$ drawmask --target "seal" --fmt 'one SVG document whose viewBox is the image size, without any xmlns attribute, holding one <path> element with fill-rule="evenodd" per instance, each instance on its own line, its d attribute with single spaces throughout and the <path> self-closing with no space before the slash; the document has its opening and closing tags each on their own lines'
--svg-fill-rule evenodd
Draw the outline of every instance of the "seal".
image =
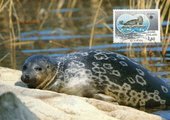
<svg viewBox="0 0 170 120">
<path fill-rule="evenodd" d="M 102 98 L 111 98 L 111 100 L 117 102 L 122 105 L 125 105 L 135 107 L 152 107 L 170 105 L 170 88 L 165 81 L 156 76 L 141 65 L 129 58 L 120 54 L 108 51 L 96 50 L 88 50 L 86 51 L 81 51 L 68 54 L 61 57 L 52 57 L 41 55 L 34 55 L 28 58 L 23 65 L 21 80 L 29 86 L 29 87 L 34 88 L 50 90 L 58 92 L 63 93 L 74 95 L 87 97 Z"/>
</svg>

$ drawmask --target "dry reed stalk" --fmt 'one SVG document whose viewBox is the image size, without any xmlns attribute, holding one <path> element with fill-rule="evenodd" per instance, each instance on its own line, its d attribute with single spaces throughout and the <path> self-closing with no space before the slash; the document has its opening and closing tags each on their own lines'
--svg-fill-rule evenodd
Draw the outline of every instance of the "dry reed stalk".
<svg viewBox="0 0 170 120">
<path fill-rule="evenodd" d="M 145 1 L 146 0 L 141 0 L 141 5 L 140 3 L 141 8 L 144 8 L 142 9 L 146 8 Z"/>
<path fill-rule="evenodd" d="M 169 36 L 169 32 L 168 34 L 169 29 L 170 15 L 169 11 L 170 9 L 170 1 L 169 0 L 165 1 L 167 0 L 164 0 L 161 5 L 160 8 L 162 14 L 161 17 L 161 21 L 162 23 L 165 19 L 165 16 L 168 15 L 167 24 L 164 32 L 162 27 L 161 26 L 162 30 L 161 29 L 162 33 L 162 36 L 165 38 L 162 42 L 162 55 L 165 56 L 166 54 L 167 49 L 170 41 L 169 38 L 166 39 L 167 36 Z"/>
<path fill-rule="evenodd" d="M 21 29 L 20 29 L 20 21 L 17 12 L 16 12 L 15 6 L 13 6 L 13 13 L 16 19 L 16 23 L 17 23 L 17 39 L 19 39 L 20 40 L 20 33 L 21 33 Z M 15 42 L 14 43 L 15 44 Z M 16 37 L 15 38 L 16 38 Z M 16 40 L 16 39 L 15 40 Z"/>
<path fill-rule="evenodd" d="M 170 1 L 168 0 L 167 1 L 165 0 L 163 1 L 166 1 L 165 6 L 163 6 L 161 10 L 162 10 L 161 19 L 162 22 L 164 20 L 167 13 L 168 12 L 170 11 L 168 11 L 170 6 Z"/>
<path fill-rule="evenodd" d="M 46 15 L 43 19 L 39 27 L 39 29 L 40 31 L 48 18 L 48 15 Z M 51 1 L 47 9 L 47 11 L 51 11 L 50 10 L 54 2 L 53 0 L 51 0 Z"/>
<path fill-rule="evenodd" d="M 129 8 L 131 9 L 132 4 L 132 0 L 129 0 Z"/>
<path fill-rule="evenodd" d="M 8 53 L 3 56 L 0 60 L 0 64 L 5 58 L 8 58 L 6 57 L 10 55 L 9 51 Z"/>
<path fill-rule="evenodd" d="M 146 7 L 144 8 L 151 8 L 153 1 L 154 0 L 151 0 L 146 2 Z"/>
<path fill-rule="evenodd" d="M 56 8 L 58 12 L 57 14 L 56 14 L 59 19 L 62 20 L 63 18 L 63 16 L 61 12 L 60 11 L 64 5 L 65 0 L 60 0 L 59 2 L 58 0 L 57 8 Z"/>
<path fill-rule="evenodd" d="M 72 0 L 70 5 L 69 8 L 72 8 L 70 9 L 74 8 L 77 2 L 77 0 Z M 70 17 L 72 16 L 73 12 L 71 11 L 67 13 L 67 17 L 71 18 Z"/>
<path fill-rule="evenodd" d="M 7 43 L 11 44 L 11 41 L 16 41 L 13 39 L 5 39 L 2 35 L 1 37 L 4 41 L 1 42 L 0 45 L 7 44 L 9 44 Z M 18 40 L 17 36 L 16 39 L 17 40 Z M 13 43 L 12 44 L 13 46 Z"/>
<path fill-rule="evenodd" d="M 0 12 L 2 12 L 6 6 L 7 7 L 9 4 L 10 0 L 9 0 L 5 2 L 4 1 L 6 0 L 2 0 L 0 4 Z"/>
<path fill-rule="evenodd" d="M 90 50 L 93 44 L 94 35 L 94 31 L 97 19 L 97 17 L 99 13 L 101 6 L 101 5 L 103 1 L 104 0 L 100 0 L 96 13 L 94 17 L 93 24 L 91 31 L 89 45 Z"/>
<path fill-rule="evenodd" d="M 162 0 L 162 4 L 161 2 L 159 9 L 160 8 L 161 11 L 165 6 L 166 2 L 166 0 Z"/>
<path fill-rule="evenodd" d="M 158 9 L 160 4 L 160 0 L 155 0 L 156 5 L 155 8 Z"/>
<path fill-rule="evenodd" d="M 170 15 L 169 13 L 167 21 L 167 25 L 165 31 L 164 37 L 166 37 L 167 36 L 169 38 L 165 39 L 164 45 L 163 43 L 162 48 L 162 53 L 164 57 L 166 54 L 167 49 L 170 42 L 170 38 L 168 36 L 170 36 L 169 32 L 168 34 L 169 29 L 170 19 Z"/>
<path fill-rule="evenodd" d="M 68 46 L 64 44 L 62 44 L 57 41 L 51 41 L 48 43 L 51 43 L 60 47 L 68 48 L 70 46 Z"/>
<path fill-rule="evenodd" d="M 15 44 L 16 36 L 15 37 L 14 25 L 12 20 L 13 12 L 14 5 L 13 0 L 10 0 L 9 5 L 9 24 L 10 34 L 9 32 L 10 36 L 10 40 L 11 40 L 10 44 L 10 48 L 11 52 L 10 56 L 12 68 L 16 69 L 14 68 L 16 68 L 16 50 L 14 46 L 12 45 Z"/>
<path fill-rule="evenodd" d="M 18 46 L 30 44 L 34 44 L 34 41 L 23 41 L 25 42 L 20 41 L 18 43 L 17 41 L 14 45 L 13 43 L 13 46 Z"/>
<path fill-rule="evenodd" d="M 1 1 L 0 2 L 0 7 L 1 9 L 4 3 L 4 0 L 3 0 Z"/>
<path fill-rule="evenodd" d="M 0 9 L 3 11 L 6 6 L 8 9 L 9 26 L 9 40 L 4 41 L 4 43 L 7 42 L 7 44 L 10 40 L 10 54 L 11 66 L 12 68 L 16 68 L 16 50 L 15 46 L 16 40 L 19 38 L 15 36 L 16 31 L 14 27 L 14 24 L 12 19 L 14 18 L 12 17 L 15 17 L 17 21 L 18 35 L 16 36 L 20 36 L 20 28 L 18 16 L 16 11 L 14 1 L 12 0 L 8 0 L 10 1 L 6 1 L 2 6 L 2 2 L 1 4 L 1 8 Z M 4 60 L 6 58 L 5 56 Z"/>
<path fill-rule="evenodd" d="M 96 20 L 95 25 L 101 23 L 111 32 L 109 33 L 113 33 L 113 29 L 110 27 L 109 26 L 106 22 L 105 19 L 109 17 L 106 12 L 100 9 L 100 13 L 102 16 L 103 17 L 98 20 Z M 99 16 L 99 15 L 98 14 L 98 16 Z"/>
<path fill-rule="evenodd" d="M 107 23 L 105 21 L 103 24 L 112 34 L 113 30 L 113 29 L 109 27 Z"/>
<path fill-rule="evenodd" d="M 0 34 L 0 38 L 1 40 L 5 40 L 5 38 L 1 35 L 3 34 Z M 1 46 L 3 44 L 1 43 L 0 43 Z"/>
<path fill-rule="evenodd" d="M 127 56 L 130 57 L 134 57 L 132 45 L 132 43 L 129 43 L 129 45 L 128 43 L 126 47 L 127 51 Z"/>
</svg>

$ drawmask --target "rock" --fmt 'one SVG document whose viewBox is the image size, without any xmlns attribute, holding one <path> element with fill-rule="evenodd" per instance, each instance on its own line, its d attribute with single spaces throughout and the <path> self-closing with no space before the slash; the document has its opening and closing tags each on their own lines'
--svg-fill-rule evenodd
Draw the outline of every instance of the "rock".
<svg viewBox="0 0 170 120">
<path fill-rule="evenodd" d="M 19 100 L 12 92 L 8 92 L 3 94 L 0 96 L 0 120 L 38 120 L 38 118 Z"/>
<path fill-rule="evenodd" d="M 20 79 L 21 73 L 22 75 L 21 71 L 17 70 L 15 70 L 7 68 L 0 67 L 0 82 L 7 84 L 14 85 L 16 81 L 19 81 Z"/>
<path fill-rule="evenodd" d="M 30 110 L 32 112 L 41 120 L 94 120 L 145 120 L 159 120 L 163 119 L 161 117 L 137 110 L 136 109 L 107 102 L 94 99 L 86 98 L 70 95 L 63 94 L 45 90 L 31 89 L 13 85 L 19 80 L 21 73 L 20 75 L 20 71 L 17 71 L 0 67 L 0 74 L 1 72 L 0 81 L 0 95 L 7 92 L 13 92 Z M 6 71 L 4 76 L 2 71 Z M 12 78 L 7 78 L 10 77 Z"/>
</svg>

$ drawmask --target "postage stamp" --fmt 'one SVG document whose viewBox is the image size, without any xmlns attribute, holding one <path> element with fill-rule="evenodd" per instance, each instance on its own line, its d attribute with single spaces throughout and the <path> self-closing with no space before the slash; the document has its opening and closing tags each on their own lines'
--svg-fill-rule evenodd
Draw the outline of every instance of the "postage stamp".
<svg viewBox="0 0 170 120">
<path fill-rule="evenodd" d="M 128 9 L 130 10 L 124 9 L 120 9 L 122 10 L 113 10 L 113 42 L 116 43 L 151 43 L 160 42 L 160 10 L 158 9 Z"/>
</svg>

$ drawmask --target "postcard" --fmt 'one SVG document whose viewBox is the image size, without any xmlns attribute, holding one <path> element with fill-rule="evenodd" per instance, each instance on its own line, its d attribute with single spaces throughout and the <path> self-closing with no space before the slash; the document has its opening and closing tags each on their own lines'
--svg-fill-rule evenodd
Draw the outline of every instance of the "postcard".
<svg viewBox="0 0 170 120">
<path fill-rule="evenodd" d="M 151 43 L 160 42 L 160 10 L 158 9 L 132 9 L 126 10 L 128 9 L 123 9 L 121 10 L 113 10 L 113 42 L 116 43 Z"/>
</svg>

